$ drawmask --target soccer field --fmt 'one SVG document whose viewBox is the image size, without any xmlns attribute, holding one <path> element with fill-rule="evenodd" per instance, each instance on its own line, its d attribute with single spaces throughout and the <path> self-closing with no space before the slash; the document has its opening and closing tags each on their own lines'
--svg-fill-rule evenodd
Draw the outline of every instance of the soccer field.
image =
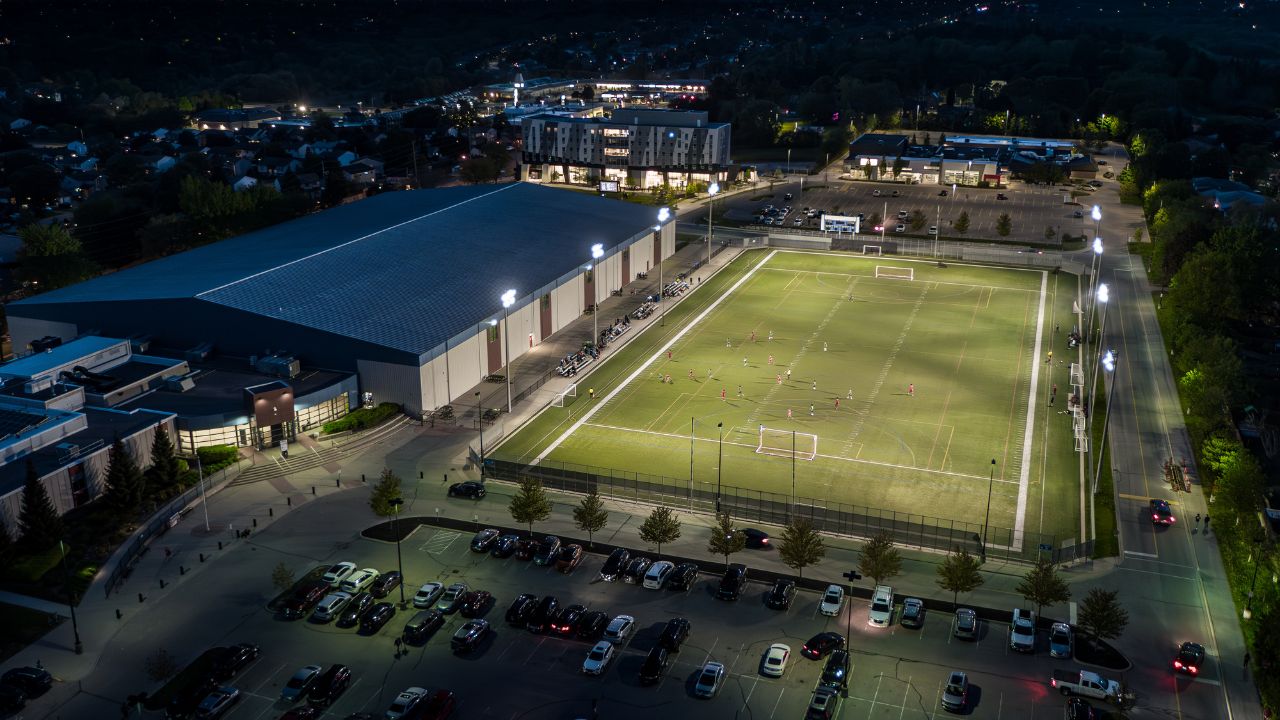
<svg viewBox="0 0 1280 720">
<path fill-rule="evenodd" d="M 992 471 L 990 525 L 1001 528 L 1067 537 L 1078 534 L 1078 475 L 1073 463 L 1048 460 L 1072 457 L 1051 448 L 1071 441 L 1069 431 L 1045 431 L 1066 401 L 1064 391 L 1055 408 L 1047 408 L 1052 367 L 1044 362 L 1057 316 L 1063 316 L 1055 275 L 1042 270 L 992 268 L 829 253 L 770 250 L 747 253 L 694 291 L 664 329 L 652 328 L 579 384 L 578 397 L 564 408 L 551 407 L 496 449 L 495 457 L 545 465 L 568 463 L 642 472 L 713 491 L 718 477 L 725 486 L 792 495 L 803 503 L 860 506 L 967 523 L 983 523 Z M 595 400 L 586 396 L 587 385 L 595 387 Z"/>
</svg>

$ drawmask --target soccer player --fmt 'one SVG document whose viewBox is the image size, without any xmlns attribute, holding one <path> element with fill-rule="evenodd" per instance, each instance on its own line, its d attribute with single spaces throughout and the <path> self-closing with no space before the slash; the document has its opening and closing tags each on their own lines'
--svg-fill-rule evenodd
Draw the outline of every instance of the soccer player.
<svg viewBox="0 0 1280 720">
<path fill-rule="evenodd" d="M 791 378 L 792 371 L 789 367 L 786 371 L 786 379 L 789 381 Z"/>
<path fill-rule="evenodd" d="M 809 410 L 809 414 L 810 416 L 814 416 L 815 412 L 815 408 L 813 403 L 811 403 L 810 406 Z"/>
<path fill-rule="evenodd" d="M 725 388 L 722 387 L 721 393 L 721 397 L 722 401 L 725 400 L 726 396 L 726 392 Z"/>
<path fill-rule="evenodd" d="M 768 333 L 768 340 L 773 342 L 774 338 L 774 334 L 772 330 L 771 329 Z"/>
<path fill-rule="evenodd" d="M 908 393 L 909 397 L 914 397 L 914 385 L 912 382 L 908 387 Z"/>
<path fill-rule="evenodd" d="M 828 343 L 825 341 L 824 341 L 823 346 L 823 350 L 825 353 L 828 349 Z"/>
<path fill-rule="evenodd" d="M 837 396 L 837 398 L 835 398 L 834 404 L 835 410 L 839 411 L 840 404 L 840 400 Z"/>
<path fill-rule="evenodd" d="M 742 388 L 741 384 L 740 383 L 737 387 L 737 395 L 739 398 L 743 397 Z"/>
<path fill-rule="evenodd" d="M 853 399 L 853 395 L 850 387 L 847 392 L 846 399 L 851 401 Z"/>
<path fill-rule="evenodd" d="M 792 419 L 793 415 L 792 409 L 788 407 L 787 414 L 788 419 Z"/>
<path fill-rule="evenodd" d="M 781 385 L 782 383 L 782 375 L 779 374 L 775 375 L 776 384 Z"/>
<path fill-rule="evenodd" d="M 688 372 L 688 377 L 690 380 L 694 380 L 694 371 L 690 368 Z"/>
<path fill-rule="evenodd" d="M 810 388 L 814 391 L 816 391 L 816 380 L 815 378 L 812 382 L 812 387 Z"/>
<path fill-rule="evenodd" d="M 770 365 L 774 365 L 774 357 L 771 353 L 768 357 L 768 364 Z"/>
<path fill-rule="evenodd" d="M 750 340 L 752 343 L 756 342 L 756 335 L 754 330 L 751 330 Z"/>
<path fill-rule="evenodd" d="M 742 363 L 744 368 L 747 367 L 748 361 L 746 356 L 745 355 L 742 359 Z"/>
</svg>

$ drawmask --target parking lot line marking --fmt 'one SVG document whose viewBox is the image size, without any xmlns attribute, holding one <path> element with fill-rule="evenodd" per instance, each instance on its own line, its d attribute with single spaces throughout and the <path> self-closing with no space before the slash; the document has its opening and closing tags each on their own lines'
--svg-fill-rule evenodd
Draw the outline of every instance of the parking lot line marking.
<svg viewBox="0 0 1280 720">
<path fill-rule="evenodd" d="M 288 665 L 282 663 L 265 678 L 252 692 L 256 694 L 261 692 L 262 687 L 269 683 L 272 678 L 279 672 L 284 669 Z"/>
<path fill-rule="evenodd" d="M 744 698 L 743 703 L 738 712 L 739 715 L 748 709 L 749 700 L 759 682 L 759 678 L 757 675 L 753 681 L 751 687 Z"/>
<path fill-rule="evenodd" d="M 878 694 L 883 677 L 883 674 L 879 674 L 877 677 L 876 689 L 872 699 L 871 700 L 868 717 L 869 720 L 874 712 L 874 709 L 878 701 Z"/>
<path fill-rule="evenodd" d="M 769 717 L 771 718 L 775 716 L 778 708 L 780 704 L 782 698 L 785 693 L 785 687 L 779 693 L 778 697 L 772 710 Z"/>
<path fill-rule="evenodd" d="M 461 536 L 460 532 L 440 530 L 435 533 L 419 546 L 419 551 L 431 554 L 439 554 L 444 552 L 457 538 Z"/>
</svg>

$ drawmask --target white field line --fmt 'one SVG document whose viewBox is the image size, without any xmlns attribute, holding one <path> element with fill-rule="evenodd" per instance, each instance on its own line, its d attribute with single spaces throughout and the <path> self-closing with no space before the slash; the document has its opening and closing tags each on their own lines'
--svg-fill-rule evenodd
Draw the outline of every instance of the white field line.
<svg viewBox="0 0 1280 720">
<path fill-rule="evenodd" d="M 1027 412 L 1023 442 L 1022 457 L 1019 473 L 1019 486 L 1014 533 L 1012 543 L 1020 550 L 1023 544 L 1033 443 L 1035 410 L 1038 397 L 1037 393 L 1044 326 L 1048 273 L 1041 270 L 1041 286 L 1037 320 Z"/>
<path fill-rule="evenodd" d="M 691 330 L 697 326 L 724 301 L 730 297 L 779 251 L 773 250 L 739 279 L 723 294 L 715 300 L 674 335 L 647 360 L 633 371 L 626 379 L 619 383 L 550 444 L 541 451 L 531 464 L 536 466 L 591 418 L 597 412 L 604 407 L 624 388 L 639 377 L 657 359 L 671 348 Z"/>
</svg>

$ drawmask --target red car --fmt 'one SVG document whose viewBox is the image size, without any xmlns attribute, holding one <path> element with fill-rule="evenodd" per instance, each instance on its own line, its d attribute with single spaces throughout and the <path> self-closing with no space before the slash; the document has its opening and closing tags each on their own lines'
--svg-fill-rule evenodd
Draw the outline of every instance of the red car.
<svg viewBox="0 0 1280 720">
<path fill-rule="evenodd" d="M 461 601 L 459 611 L 462 616 L 468 618 L 474 618 L 483 614 L 487 609 L 493 598 L 490 592 L 482 590 L 475 590 L 466 593 Z"/>
<path fill-rule="evenodd" d="M 445 689 L 438 689 L 430 694 L 419 706 L 418 717 L 424 720 L 443 720 L 452 716 L 456 705 L 456 699 L 453 692 Z"/>
<path fill-rule="evenodd" d="M 580 563 L 583 557 L 584 553 L 582 546 L 577 544 L 571 544 L 561 547 L 555 563 L 556 569 L 563 573 L 568 573 L 573 571 Z"/>
</svg>

